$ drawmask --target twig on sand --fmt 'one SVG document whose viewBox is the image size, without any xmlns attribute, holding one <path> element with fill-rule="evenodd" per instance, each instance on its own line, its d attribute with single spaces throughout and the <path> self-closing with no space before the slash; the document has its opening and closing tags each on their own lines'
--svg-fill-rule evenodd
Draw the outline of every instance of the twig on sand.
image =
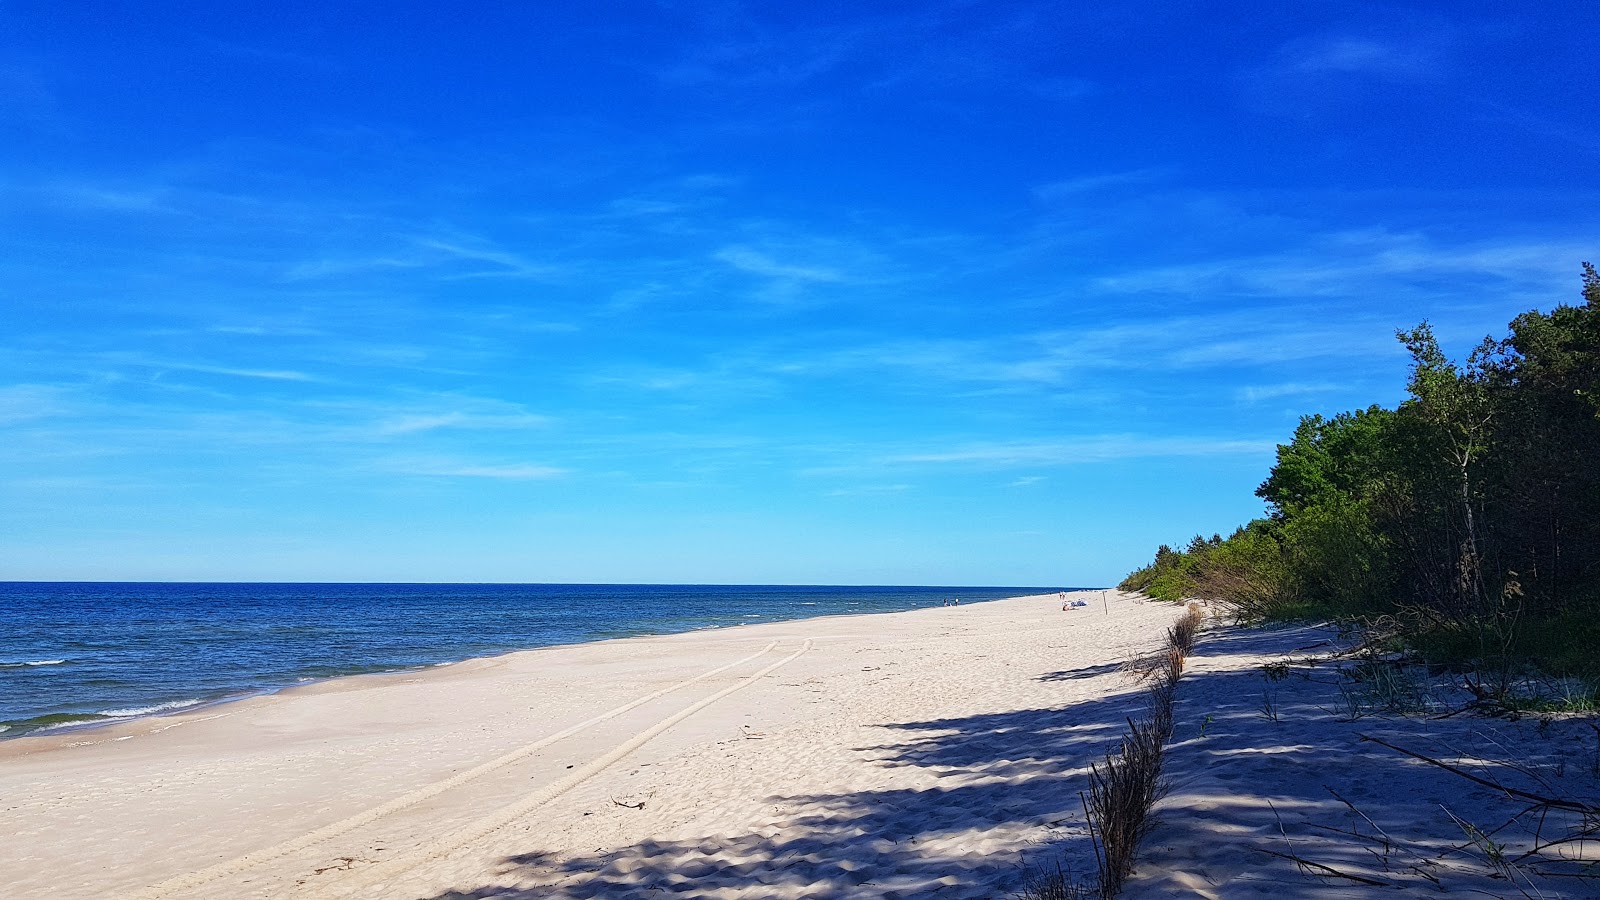
<svg viewBox="0 0 1600 900">
<path fill-rule="evenodd" d="M 1437 861 L 1421 854 L 1395 839 L 1360 809 L 1330 786 L 1324 785 L 1325 789 L 1336 799 L 1345 805 L 1352 813 L 1368 823 L 1378 836 L 1365 835 L 1354 829 L 1346 830 L 1310 822 L 1311 827 L 1381 845 L 1383 852 L 1367 848 L 1383 865 L 1386 871 L 1393 871 L 1389 857 L 1393 851 L 1399 851 L 1417 861 L 1409 866 L 1409 871 L 1431 882 L 1436 886 L 1440 884 L 1439 878 L 1424 867 L 1438 865 Z"/>
<path fill-rule="evenodd" d="M 1560 809 L 1585 815 L 1600 815 L 1600 806 L 1559 798 L 1548 797 L 1501 784 L 1493 780 L 1480 777 L 1444 762 L 1371 736 L 1358 734 L 1359 741 L 1376 743 L 1395 751 L 1446 770 L 1481 785 L 1555 809 Z"/>
<path fill-rule="evenodd" d="M 1343 872 L 1326 865 L 1306 859 L 1294 852 L 1294 843 L 1288 836 L 1281 817 L 1273 803 L 1269 799 L 1267 803 L 1277 822 L 1281 836 L 1291 852 L 1285 853 L 1263 847 L 1257 848 L 1264 853 L 1296 862 L 1302 873 L 1308 869 L 1320 870 L 1326 874 L 1374 886 L 1390 886 L 1389 882 Z"/>
<path fill-rule="evenodd" d="M 357 857 L 343 856 L 336 858 L 337 862 L 332 865 L 313 869 L 313 875 L 319 875 L 331 871 L 348 871 L 352 869 L 356 863 L 372 863 L 376 861 Z"/>
<path fill-rule="evenodd" d="M 1079 791 L 1079 797 L 1084 809 L 1086 822 L 1088 826 L 1092 845 L 1095 854 L 1098 871 L 1105 871 L 1106 866 L 1104 857 L 1101 851 L 1101 843 L 1095 829 L 1095 816 L 1091 813 L 1088 800 L 1083 791 Z"/>
<path fill-rule="evenodd" d="M 1262 852 L 1277 857 L 1287 859 L 1295 862 L 1302 867 L 1318 870 L 1329 876 L 1343 878 L 1367 885 L 1388 887 L 1393 886 L 1391 882 L 1341 871 L 1329 866 L 1309 860 L 1292 853 L 1284 853 L 1266 848 L 1255 848 Z"/>
<path fill-rule="evenodd" d="M 625 808 L 642 810 L 645 806 L 645 801 L 641 800 L 636 803 L 629 803 L 613 797 L 611 800 L 614 805 Z"/>
</svg>

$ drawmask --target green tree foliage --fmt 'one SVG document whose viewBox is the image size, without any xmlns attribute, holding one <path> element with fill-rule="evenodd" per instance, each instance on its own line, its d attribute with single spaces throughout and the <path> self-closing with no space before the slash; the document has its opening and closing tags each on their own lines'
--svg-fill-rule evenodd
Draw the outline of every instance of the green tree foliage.
<svg viewBox="0 0 1600 900">
<path fill-rule="evenodd" d="M 1175 602 L 1193 594 L 1193 570 L 1195 559 L 1194 554 L 1178 552 L 1165 544 L 1157 548 L 1155 559 L 1151 564 L 1132 573 L 1118 586 L 1121 590 L 1142 592 L 1157 599 Z M 1191 542 L 1191 550 L 1196 546 Z"/>
<path fill-rule="evenodd" d="M 1559 634 L 1565 617 L 1600 613 L 1600 273 L 1583 263 L 1581 304 L 1520 314 L 1502 339 L 1486 338 L 1461 365 L 1444 355 L 1428 322 L 1396 335 L 1412 355 L 1407 399 L 1392 411 L 1376 406 L 1332 416 L 1304 417 L 1257 492 L 1270 513 L 1223 540 L 1197 538 L 1181 551 L 1162 546 L 1152 564 L 1131 574 L 1122 586 L 1166 599 L 1201 596 L 1229 603 L 1248 615 L 1389 613 L 1399 615 L 1416 630 L 1476 635 L 1504 650 L 1515 642 L 1517 632 Z"/>
</svg>

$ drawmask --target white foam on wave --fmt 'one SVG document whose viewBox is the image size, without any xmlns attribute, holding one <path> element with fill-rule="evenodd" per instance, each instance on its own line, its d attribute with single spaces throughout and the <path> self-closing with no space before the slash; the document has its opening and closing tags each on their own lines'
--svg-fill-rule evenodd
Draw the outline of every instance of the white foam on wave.
<svg viewBox="0 0 1600 900">
<path fill-rule="evenodd" d="M 0 668 L 11 668 L 60 665 L 65 663 L 66 659 L 50 659 L 46 660 L 40 660 L 13 662 L 6 662 L 0 663 Z"/>
<path fill-rule="evenodd" d="M 150 706 L 107 710 L 100 711 L 98 715 L 115 718 L 122 718 L 149 715 L 161 712 L 186 708 L 198 705 L 203 701 L 197 699 L 187 699 L 189 700 L 172 701 Z"/>
<path fill-rule="evenodd" d="M 41 732 L 51 731 L 96 723 L 99 720 L 87 719 L 75 720 L 53 723 L 39 727 L 36 731 Z"/>
</svg>

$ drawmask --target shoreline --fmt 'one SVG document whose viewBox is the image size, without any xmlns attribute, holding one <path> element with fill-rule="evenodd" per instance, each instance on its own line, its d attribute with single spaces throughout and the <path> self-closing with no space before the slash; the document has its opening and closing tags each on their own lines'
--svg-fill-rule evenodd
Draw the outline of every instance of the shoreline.
<svg viewBox="0 0 1600 900">
<path fill-rule="evenodd" d="M 50 742 L 39 749 L 25 748 L 24 753 L 38 752 L 65 747 L 83 746 L 101 741 L 55 741 L 76 736 L 98 734 L 124 725 L 136 726 L 142 723 L 192 719 L 210 709 L 269 697 L 291 696 L 300 691 L 311 691 L 329 684 L 366 679 L 381 679 L 447 669 L 457 666 L 499 660 L 525 653 L 718 632 L 728 629 L 854 618 L 900 615 L 932 609 L 960 608 L 928 606 L 909 609 L 851 613 L 834 613 L 758 622 L 743 622 L 726 625 L 711 625 L 680 631 L 646 633 L 509 649 L 505 651 L 410 667 L 344 674 L 310 679 L 298 683 L 259 688 L 223 697 L 208 699 L 158 712 L 49 726 L 6 737 L 0 731 L 0 764 L 8 757 L 6 750 L 15 742 L 38 740 Z M 968 606 L 1053 596 L 1049 593 L 969 601 Z M 127 735 L 115 734 L 109 740 L 125 740 Z"/>
<path fill-rule="evenodd" d="M 595 629 L 591 636 L 540 643 L 528 643 L 427 662 L 408 664 L 365 663 L 323 664 L 326 668 L 353 667 L 354 671 L 306 677 L 288 683 L 267 678 L 206 695 L 181 690 L 123 702 L 108 697 L 105 710 L 45 714 L 0 725 L 0 746 L 20 740 L 81 734 L 136 720 L 169 718 L 261 696 L 278 694 L 333 680 L 416 672 L 540 649 L 704 631 L 758 624 L 768 624 L 844 615 L 874 615 L 928 608 L 929 606 L 850 612 L 828 611 L 819 615 L 772 616 L 770 612 L 745 617 L 757 621 L 732 621 L 674 629 L 666 626 L 661 630 L 618 628 Z M 785 590 L 792 587 L 837 589 L 841 591 L 895 589 L 926 591 L 962 590 L 940 586 L 840 586 L 718 585 L 710 587 L 761 590 Z M 443 587 L 458 586 L 525 587 L 517 584 L 482 583 L 398 585 L 363 583 L 338 583 L 342 587 Z M 532 587 L 650 589 L 664 587 L 706 587 L 699 585 L 527 585 Z M 192 586 L 202 588 L 232 586 L 239 583 L 106 582 L 118 585 Z M 92 583 L 80 582 L 5 582 L 0 585 L 67 586 Z M 69 662 L 51 659 L 49 663 L 29 661 L 6 664 L 17 668 Z M 322 583 L 262 583 L 264 587 L 312 587 Z M 140 709 L 137 715 L 112 715 L 112 711 Z M 73 717 L 30 726 L 40 718 Z M 993 597 L 970 602 L 989 602 L 1009 598 Z M 979 587 L 973 590 L 997 590 Z"/>
<path fill-rule="evenodd" d="M 0 744 L 0 803 L 11 831 L 0 880 L 16 898 L 407 900 L 571 900 L 685 893 L 710 898 L 1014 897 L 1033 873 L 1092 874 L 1096 858 L 1080 803 L 1091 765 L 1101 763 L 1145 705 L 1145 688 L 1124 665 L 1159 648 L 1180 609 L 1120 592 L 1102 608 L 1093 590 L 1069 594 L 1091 607 L 1062 611 L 1058 594 L 877 614 L 844 615 L 527 650 L 425 670 L 330 680 L 200 713 L 117 723 L 94 737 L 19 754 Z M 1302 625 L 1254 630 L 1215 624 L 1204 631 L 1179 682 L 1165 772 L 1172 790 L 1156 806 L 1126 896 L 1313 898 L 1346 894 L 1364 881 L 1405 889 L 1497 893 L 1507 876 L 1463 842 L 1462 822 L 1491 826 L 1517 813 L 1522 827 L 1496 831 L 1509 848 L 1556 848 L 1512 873 L 1551 897 L 1588 896 L 1596 851 L 1538 839 L 1545 817 L 1403 753 L 1433 754 L 1495 781 L 1563 796 L 1588 797 L 1600 772 L 1592 719 L 1435 715 L 1471 699 L 1446 676 L 1407 673 L 1425 713 L 1395 711 L 1375 683 L 1340 675 L 1367 663 L 1349 657 L 1336 631 Z"/>
<path fill-rule="evenodd" d="M 441 667 L 333 680 L 177 715 L 114 723 L 85 733 L 26 738 L 0 743 L 0 790 L 17 830 L 12 861 L 0 861 L 0 879 L 23 896 L 374 896 L 431 891 L 488 877 L 529 840 L 573 863 L 599 845 L 615 849 L 699 831 L 767 843 L 810 827 L 801 822 L 772 832 L 762 797 L 787 796 L 833 828 L 830 808 L 843 800 L 948 785 L 984 796 L 999 784 L 967 763 L 955 768 L 873 762 L 899 734 L 946 734 L 945 722 L 1000 716 L 1030 723 L 1072 696 L 1105 704 L 1081 738 L 1096 749 L 1120 722 L 1118 696 L 1133 697 L 1114 665 L 1170 625 L 1173 609 L 1120 597 L 1101 610 L 1062 612 L 1056 594 L 897 612 L 841 615 L 533 649 Z M 1018 880 L 1019 853 L 1061 836 L 1052 822 L 1076 808 L 1041 769 L 1021 801 L 1041 809 L 1004 826 L 961 828 L 937 790 L 884 827 L 951 831 L 950 870 L 934 875 L 925 862 L 884 858 L 863 866 L 886 878 L 943 877 L 975 868 L 984 890 Z M 1016 742 L 1014 727 L 999 735 L 952 725 L 985 741 Z M 1039 751 L 1007 745 L 993 754 L 1017 760 Z M 1083 666 L 1093 677 L 1055 679 L 1050 673 Z"/>
</svg>

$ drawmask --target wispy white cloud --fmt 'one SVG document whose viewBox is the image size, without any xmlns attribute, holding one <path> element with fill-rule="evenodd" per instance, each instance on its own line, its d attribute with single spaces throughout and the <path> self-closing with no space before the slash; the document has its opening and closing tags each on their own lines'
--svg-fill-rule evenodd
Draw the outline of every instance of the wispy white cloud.
<svg viewBox="0 0 1600 900">
<path fill-rule="evenodd" d="M 1285 43 L 1253 65 L 1247 65 L 1238 71 L 1237 82 L 1246 105 L 1276 116 L 1301 119 L 1342 104 L 1354 102 L 1364 104 L 1402 88 L 1415 94 L 1414 100 L 1456 78 L 1457 36 L 1448 29 L 1418 22 L 1384 23 L 1373 21 L 1366 29 L 1338 31 L 1307 35 Z M 1448 103 L 1457 98 L 1442 98 Z"/>
<path fill-rule="evenodd" d="M 438 252 L 451 261 L 486 264 L 483 268 L 467 273 L 467 277 L 523 277 L 544 278 L 560 272 L 560 267 L 531 261 L 519 254 L 489 246 L 474 246 L 461 242 L 427 238 L 418 240 L 419 246 Z"/>
<path fill-rule="evenodd" d="M 884 462 L 895 464 L 960 464 L 1004 467 L 1020 465 L 1069 465 L 1155 457 L 1207 457 L 1270 453 L 1277 446 L 1273 440 L 1250 440 L 1172 437 L 1148 437 L 1126 434 L 1094 436 L 1055 440 L 964 444 L 937 451 L 908 453 L 885 457 Z"/>
<path fill-rule="evenodd" d="M 1330 234 L 1276 253 L 1215 259 L 1203 262 L 1130 271 L 1096 278 L 1091 286 L 1110 293 L 1163 293 L 1201 296 L 1223 294 L 1300 299 L 1359 296 L 1376 288 L 1393 291 L 1419 279 L 1496 279 L 1524 290 L 1529 284 L 1552 283 L 1563 276 L 1594 244 L 1593 240 L 1539 241 L 1497 240 L 1446 247 L 1421 235 L 1369 230 Z M 1459 291 L 1459 280 L 1450 289 Z"/>
<path fill-rule="evenodd" d="M 764 277 L 787 281 L 834 283 L 846 280 L 844 274 L 832 267 L 782 262 L 766 253 L 742 246 L 730 246 L 713 253 L 713 258 L 743 272 Z"/>
<path fill-rule="evenodd" d="M 551 466 L 527 463 L 492 465 L 442 462 L 397 464 L 393 470 L 402 474 L 452 478 L 481 478 L 501 480 L 549 480 L 569 474 L 569 470 Z"/>
<path fill-rule="evenodd" d="M 236 335 L 252 337 L 310 337 L 324 333 L 311 328 L 283 325 L 267 325 L 217 324 L 205 327 L 205 330 L 217 334 Z"/>
<path fill-rule="evenodd" d="M 383 436 L 412 435 L 444 429 L 474 430 L 489 429 L 518 429 L 542 427 L 549 425 L 551 421 L 549 417 L 526 413 L 493 414 L 450 411 L 448 412 L 401 415 L 381 421 L 374 430 L 376 434 Z"/>
<path fill-rule="evenodd" d="M 1155 168 L 1142 168 L 1125 171 L 1094 174 L 1075 177 L 1040 185 L 1034 189 L 1035 197 L 1042 201 L 1049 202 L 1077 199 L 1085 195 L 1098 193 L 1108 189 L 1134 185 L 1148 184 L 1170 176 L 1171 170 Z"/>
<path fill-rule="evenodd" d="M 853 487 L 832 489 L 825 492 L 826 497 L 835 497 L 878 496 L 900 494 L 913 490 L 912 485 L 898 483 L 892 484 L 862 485 Z"/>
<path fill-rule="evenodd" d="M 427 264 L 421 257 L 377 256 L 365 257 L 330 258 L 298 263 L 290 267 L 284 274 L 285 279 L 291 281 L 311 280 L 368 273 L 385 270 L 417 269 Z"/>
<path fill-rule="evenodd" d="M 166 213 L 177 212 L 168 200 L 168 192 L 160 187 L 121 188 L 82 182 L 52 186 L 50 192 L 62 206 L 74 209 L 113 213 Z"/>
<path fill-rule="evenodd" d="M 1392 78 L 1412 78 L 1428 76 L 1440 65 L 1437 49 L 1415 41 L 1404 43 L 1374 39 L 1368 37 L 1332 36 L 1289 46 L 1283 52 L 1283 66 L 1292 71 L 1316 74 L 1333 73 L 1374 75 Z"/>
<path fill-rule="evenodd" d="M 185 371 L 241 378 L 277 381 L 310 382 L 318 380 L 312 376 L 303 372 L 292 370 L 250 368 L 190 362 L 160 361 L 151 360 L 138 364 L 160 370 Z"/>
<path fill-rule="evenodd" d="M 1131 373 L 1174 373 L 1207 368 L 1246 369 L 1314 359 L 1371 359 L 1400 355 L 1392 336 L 1393 322 L 1352 315 L 1312 322 L 1292 309 L 1272 311 L 1234 309 L 1204 314 L 1148 316 L 1129 322 L 1101 326 L 960 338 L 882 341 L 877 343 L 750 350 L 721 362 L 723 374 L 738 372 L 786 381 L 866 377 L 871 384 L 900 383 L 938 392 L 956 385 L 971 388 L 1055 393 L 1081 401 L 1096 398 L 1095 384 L 1116 383 L 1116 392 L 1125 396 L 1132 387 L 1128 382 Z"/>
<path fill-rule="evenodd" d="M 291 281 L 312 280 L 392 270 L 435 269 L 441 277 L 472 278 L 545 278 L 561 271 L 559 267 L 534 262 L 519 254 L 481 242 L 433 237 L 416 237 L 387 251 L 368 255 L 325 258 L 291 265 L 283 275 Z"/>
<path fill-rule="evenodd" d="M 0 426 L 66 414 L 69 410 L 66 390 L 58 386 L 37 384 L 15 384 L 0 387 Z"/>
<path fill-rule="evenodd" d="M 1340 386 L 1330 383 L 1311 383 L 1289 382 L 1269 385 L 1251 385 L 1240 388 L 1235 392 L 1240 401 L 1247 404 L 1253 404 L 1286 397 L 1297 397 L 1340 390 Z"/>
</svg>

